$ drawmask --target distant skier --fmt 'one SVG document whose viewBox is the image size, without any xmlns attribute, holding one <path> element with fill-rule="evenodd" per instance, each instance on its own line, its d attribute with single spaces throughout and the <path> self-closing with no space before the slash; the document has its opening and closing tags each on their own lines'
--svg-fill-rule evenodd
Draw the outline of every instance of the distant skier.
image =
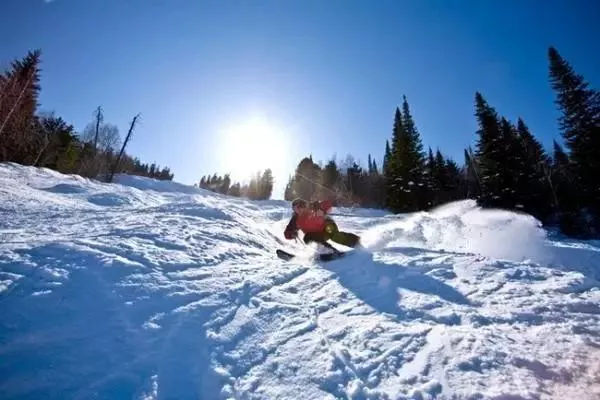
<svg viewBox="0 0 600 400">
<path fill-rule="evenodd" d="M 360 243 L 360 237 L 352 233 L 339 231 L 337 225 L 328 214 L 332 206 L 331 202 L 326 200 L 322 201 L 315 201 L 309 203 L 305 200 L 298 198 L 292 201 L 293 214 L 284 232 L 284 237 L 289 240 L 294 239 L 298 237 L 298 230 L 303 231 L 304 235 L 303 239 L 305 243 L 315 242 L 329 248 L 335 249 L 326 242 L 329 240 L 353 248 L 357 247 Z"/>
</svg>

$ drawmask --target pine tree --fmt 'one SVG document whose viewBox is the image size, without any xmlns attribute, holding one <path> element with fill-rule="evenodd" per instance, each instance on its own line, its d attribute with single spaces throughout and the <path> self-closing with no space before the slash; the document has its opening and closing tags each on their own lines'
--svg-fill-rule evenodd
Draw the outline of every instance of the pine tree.
<svg viewBox="0 0 600 400">
<path fill-rule="evenodd" d="M 419 133 L 412 117 L 406 96 L 403 97 L 402 125 L 404 134 L 400 136 L 400 144 L 396 149 L 392 149 L 395 160 L 395 174 L 396 178 L 399 182 L 399 187 L 400 193 L 404 193 L 402 208 L 407 211 L 416 211 L 425 208 L 427 201 L 427 194 L 425 178 L 425 162 L 423 152 L 423 147 Z"/>
<path fill-rule="evenodd" d="M 320 179 L 320 169 L 318 165 L 313 162 L 312 156 L 303 158 L 297 166 L 294 178 L 294 187 L 293 189 L 296 196 L 309 200 L 316 196 L 315 195 L 317 190 L 317 185 Z"/>
<path fill-rule="evenodd" d="M 330 159 L 323 169 L 321 176 L 321 183 L 325 193 L 321 198 L 326 198 L 332 201 L 336 204 L 338 199 L 336 195 L 337 191 L 337 185 L 340 179 L 340 172 L 337 165 L 335 159 Z"/>
<path fill-rule="evenodd" d="M 517 122 L 517 130 L 524 157 L 524 161 L 522 167 L 522 179 L 520 189 L 521 202 L 524 204 L 524 211 L 535 216 L 542 221 L 545 221 L 549 216 L 552 210 L 554 201 L 550 183 L 548 182 L 547 171 L 550 164 L 549 159 L 541 144 L 531 133 L 529 129 L 523 120 L 520 117 Z"/>
<path fill-rule="evenodd" d="M 229 192 L 230 187 L 231 183 L 231 179 L 229 174 L 225 174 L 218 189 L 219 193 L 226 194 Z"/>
<path fill-rule="evenodd" d="M 294 185 L 294 177 L 290 176 L 286 185 L 284 192 L 284 200 L 289 201 L 293 200 L 296 196 L 294 190 L 293 191 Z"/>
<path fill-rule="evenodd" d="M 377 208 L 382 206 L 382 193 L 382 180 L 375 160 L 369 153 L 369 168 L 365 175 L 364 179 L 365 201 L 365 205 L 370 207 Z"/>
<path fill-rule="evenodd" d="M 456 162 L 451 159 L 447 158 L 445 161 L 445 172 L 446 186 L 444 190 L 445 192 L 444 203 L 457 200 L 463 198 L 461 191 L 462 184 L 461 183 L 461 172 L 460 168 Z"/>
<path fill-rule="evenodd" d="M 507 201 L 503 196 L 506 191 L 501 173 L 503 168 L 503 164 L 507 157 L 505 142 L 501 131 L 499 118 L 495 110 L 491 108 L 480 93 L 476 91 L 475 100 L 476 111 L 475 114 L 477 118 L 479 127 L 477 131 L 478 137 L 476 148 L 476 154 L 478 174 L 481 190 L 478 200 L 479 204 L 485 207 L 504 207 Z"/>
<path fill-rule="evenodd" d="M 548 52 L 549 62 L 549 74 L 552 88 L 556 91 L 556 103 L 561 113 L 559 124 L 566 145 L 570 152 L 569 157 L 574 187 L 580 194 L 583 207 L 587 207 L 595 215 L 597 228 L 600 228 L 600 93 L 589 86 L 582 76 L 576 73 L 571 65 L 565 60 L 561 56 L 555 48 L 550 47 Z"/>
<path fill-rule="evenodd" d="M 582 200 L 580 196 L 581 190 L 577 187 L 578 183 L 574 178 L 573 165 L 570 161 L 569 157 L 560 145 L 555 140 L 553 143 L 553 151 L 551 181 L 553 190 L 555 195 L 556 202 L 560 211 L 557 216 L 560 229 L 562 232 L 570 236 L 586 238 L 590 233 L 588 224 L 581 212 Z"/>
<path fill-rule="evenodd" d="M 516 209 L 523 210 L 524 206 L 521 200 L 522 195 L 526 189 L 523 169 L 526 161 L 524 149 L 520 142 L 514 125 L 505 118 L 501 116 L 500 123 L 501 138 L 499 148 L 500 157 L 497 164 L 498 168 L 496 175 L 501 184 L 500 198 L 499 207 L 507 209 Z"/>
<path fill-rule="evenodd" d="M 376 160 L 374 158 L 372 161 L 372 168 L 370 172 L 375 175 L 379 175 L 379 172 Z"/>
<path fill-rule="evenodd" d="M 234 183 L 236 184 L 231 185 L 228 191 L 228 195 L 235 197 L 241 197 L 241 186 L 239 182 Z"/>
<path fill-rule="evenodd" d="M 346 184 L 350 191 L 350 196 L 353 204 L 364 204 L 367 196 L 365 182 L 366 178 L 366 174 L 358 163 L 354 162 L 353 163 L 350 168 L 347 168 L 346 173 Z"/>
<path fill-rule="evenodd" d="M 404 129 L 402 123 L 402 115 L 398 106 L 395 111 L 392 135 L 392 144 L 388 152 L 388 142 L 386 142 L 386 156 L 387 160 L 386 167 L 386 206 L 395 212 L 407 210 L 403 200 L 403 187 L 402 178 L 400 174 L 401 162 L 402 155 L 400 150 L 403 145 Z"/>
<path fill-rule="evenodd" d="M 403 96 L 402 112 L 396 108 L 390 153 L 388 157 L 385 177 L 387 191 L 386 206 L 395 212 L 409 212 L 425 208 L 428 203 L 425 172 L 425 160 L 422 152 L 423 148 L 419 133 L 412 117 L 406 96 Z"/>
<path fill-rule="evenodd" d="M 274 178 L 271 169 L 266 169 L 263 173 L 260 179 L 259 199 L 264 200 L 271 199 L 274 182 Z"/>
<path fill-rule="evenodd" d="M 440 188 L 436 180 L 437 172 L 437 167 L 435 158 L 431 146 L 428 149 L 428 154 L 426 162 L 426 184 L 429 195 L 428 197 L 427 208 L 433 207 L 438 203 L 438 199 Z"/>
<path fill-rule="evenodd" d="M 389 142 L 389 140 L 386 140 L 385 150 L 382 167 L 382 174 L 386 177 L 390 175 L 390 168 L 391 150 Z"/>
<path fill-rule="evenodd" d="M 40 76 L 40 65 L 41 50 L 30 51 L 22 60 L 13 61 L 12 70 L 4 75 L 0 81 L 0 138 L 0 162 L 9 161 L 26 164 L 33 163 L 40 149 L 36 148 L 35 121 L 35 114 L 37 110 L 39 93 L 41 89 L 39 84 Z"/>
<path fill-rule="evenodd" d="M 481 194 L 480 183 L 478 173 L 477 162 L 472 155 L 473 153 L 470 147 L 464 150 L 464 190 L 464 194 L 465 198 L 473 199 L 478 200 Z"/>
<path fill-rule="evenodd" d="M 77 153 L 75 152 L 76 140 L 74 127 L 68 124 L 60 117 L 50 115 L 37 118 L 39 131 L 38 135 L 41 140 L 39 152 L 37 156 L 35 165 L 52 169 L 68 173 L 73 171 L 75 164 Z"/>
</svg>

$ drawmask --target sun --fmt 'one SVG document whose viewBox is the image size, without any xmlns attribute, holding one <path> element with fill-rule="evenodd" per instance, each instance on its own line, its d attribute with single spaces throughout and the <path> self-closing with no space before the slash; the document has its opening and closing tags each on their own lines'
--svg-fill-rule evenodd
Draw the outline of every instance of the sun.
<svg viewBox="0 0 600 400">
<path fill-rule="evenodd" d="M 270 167 L 275 176 L 284 170 L 285 166 L 287 149 L 287 136 L 277 125 L 263 117 L 255 116 L 241 123 L 233 124 L 225 129 L 219 138 L 220 144 L 221 163 L 225 172 L 230 174 L 233 180 L 246 180 L 254 176 L 257 172 L 261 172 Z"/>
</svg>

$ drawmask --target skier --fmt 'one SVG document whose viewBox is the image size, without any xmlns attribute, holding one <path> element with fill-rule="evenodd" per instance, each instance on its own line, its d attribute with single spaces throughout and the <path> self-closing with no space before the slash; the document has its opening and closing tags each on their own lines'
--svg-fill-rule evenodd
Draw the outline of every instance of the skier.
<svg viewBox="0 0 600 400">
<path fill-rule="evenodd" d="M 360 245 L 360 237 L 352 233 L 339 231 L 336 224 L 328 214 L 332 206 L 331 202 L 326 200 L 322 201 L 309 202 L 300 198 L 296 198 L 292 203 L 293 214 L 284 232 L 284 237 L 289 240 L 298 238 L 298 230 L 302 230 L 304 234 L 303 240 L 307 244 L 311 242 L 315 242 L 333 250 L 340 252 L 327 242 L 329 240 L 345 246 L 355 248 Z"/>
</svg>

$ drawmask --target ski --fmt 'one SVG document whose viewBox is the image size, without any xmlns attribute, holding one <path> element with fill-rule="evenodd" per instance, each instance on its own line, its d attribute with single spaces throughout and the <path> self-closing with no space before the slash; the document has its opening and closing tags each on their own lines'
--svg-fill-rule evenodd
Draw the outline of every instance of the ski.
<svg viewBox="0 0 600 400">
<path fill-rule="evenodd" d="M 323 262 L 335 260 L 343 257 L 353 251 L 349 251 L 347 252 L 327 253 L 317 254 L 314 256 L 317 261 L 321 261 Z M 288 252 L 281 249 L 276 249 L 276 253 L 279 258 L 288 261 L 295 259 L 296 255 Z"/>
<path fill-rule="evenodd" d="M 294 258 L 295 256 L 296 255 L 292 254 L 280 249 L 277 249 L 276 252 L 277 256 L 281 259 L 288 261 Z"/>
</svg>

